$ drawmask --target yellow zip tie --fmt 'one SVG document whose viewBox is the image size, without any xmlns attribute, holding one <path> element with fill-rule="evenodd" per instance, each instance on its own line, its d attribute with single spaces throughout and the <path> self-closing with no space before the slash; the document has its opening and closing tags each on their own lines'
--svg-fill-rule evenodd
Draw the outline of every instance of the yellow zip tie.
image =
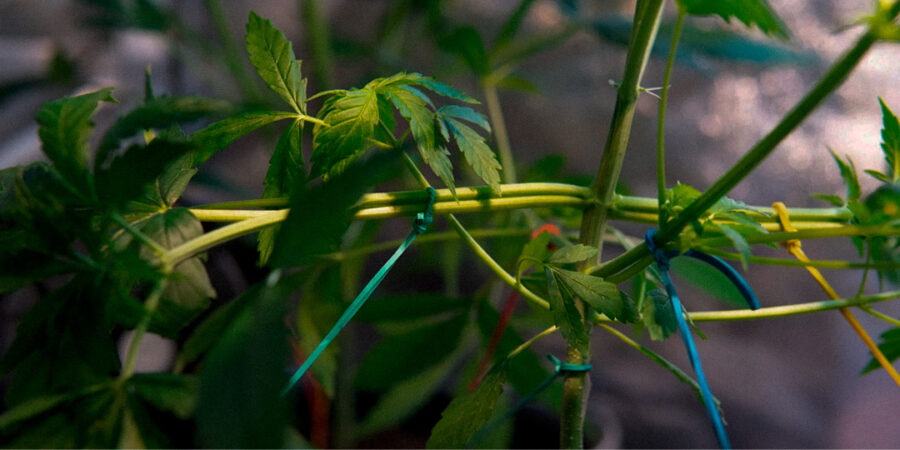
<svg viewBox="0 0 900 450">
<path fill-rule="evenodd" d="M 874 357 L 891 377 L 899 387 L 900 385 L 900 375 L 888 360 L 848 308 L 844 307 L 839 309 L 844 317 L 868 348 Z M 783 202 L 775 202 L 772 206 L 777 215 L 783 231 L 788 232 L 793 232 L 797 231 L 791 224 L 787 209 Z M 832 300 L 836 300 L 840 298 L 817 268 L 810 266 L 805 266 L 808 271 Z M 811 262 L 805 254 L 802 249 L 800 240 L 792 239 L 781 243 L 784 248 L 799 260 L 806 263 Z"/>
</svg>

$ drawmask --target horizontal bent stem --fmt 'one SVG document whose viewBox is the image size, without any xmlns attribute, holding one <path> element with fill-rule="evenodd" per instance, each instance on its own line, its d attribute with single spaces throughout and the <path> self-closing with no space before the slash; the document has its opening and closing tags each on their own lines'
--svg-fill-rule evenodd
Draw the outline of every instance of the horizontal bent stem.
<svg viewBox="0 0 900 450">
<path fill-rule="evenodd" d="M 860 306 L 900 298 L 900 291 L 891 291 L 868 296 L 788 305 L 761 308 L 757 310 L 740 310 L 695 312 L 688 314 L 694 322 L 716 322 L 750 320 L 792 316 L 850 307 Z"/>
</svg>

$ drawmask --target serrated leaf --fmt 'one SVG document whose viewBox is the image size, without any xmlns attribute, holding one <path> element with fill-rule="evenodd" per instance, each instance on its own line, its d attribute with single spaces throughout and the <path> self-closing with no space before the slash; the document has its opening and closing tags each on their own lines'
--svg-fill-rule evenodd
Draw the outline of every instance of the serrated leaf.
<svg viewBox="0 0 900 450">
<path fill-rule="evenodd" d="M 216 296 L 203 263 L 200 257 L 193 257 L 177 265 L 173 270 L 162 294 L 157 313 L 150 326 L 153 331 L 168 337 L 175 337 L 180 330 L 198 314 L 209 307 L 210 299 Z M 175 208 L 154 215 L 135 225 L 138 230 L 164 248 L 171 249 L 204 233 L 200 223 L 186 208 Z M 123 233 L 119 243 L 121 247 L 138 244 L 129 233 Z M 153 260 L 154 255 L 151 249 L 142 246 L 141 251 L 145 258 Z"/>
<path fill-rule="evenodd" d="M 319 112 L 318 117 L 328 125 L 327 127 L 317 124 L 314 129 L 313 149 L 311 158 L 312 166 L 311 176 L 325 175 L 330 176 L 337 175 L 348 163 L 353 161 L 369 147 L 368 139 L 372 137 L 380 116 L 377 93 L 372 89 L 352 90 L 330 97 Z"/>
<path fill-rule="evenodd" d="M 562 247 L 553 253 L 548 260 L 549 263 L 560 264 L 577 263 L 596 256 L 599 250 L 595 247 L 582 244 L 576 244 L 570 246 Z"/>
<path fill-rule="evenodd" d="M 402 333 L 385 337 L 368 352 L 360 364 L 356 381 L 357 388 L 379 392 L 387 390 L 395 384 L 415 376 L 441 362 L 459 346 L 463 330 L 467 322 L 466 315 L 458 315 L 449 319 L 433 324 L 424 325 Z"/>
<path fill-rule="evenodd" d="M 105 133 L 98 148 L 94 166 L 95 171 L 106 166 L 109 162 L 111 152 L 117 149 L 122 140 L 146 130 L 165 128 L 174 124 L 189 122 L 220 115 L 228 111 L 232 108 L 229 102 L 211 98 L 192 96 L 175 97 L 171 96 L 162 96 L 147 100 L 141 105 L 124 115 L 119 117 Z"/>
<path fill-rule="evenodd" d="M 892 183 L 898 183 L 900 180 L 900 122 L 898 118 L 886 104 L 882 98 L 879 98 L 881 108 L 883 116 L 883 127 L 881 133 L 882 141 L 881 145 L 887 164 L 889 168 L 888 172 Z"/>
<path fill-rule="evenodd" d="M 438 81 L 431 77 L 416 73 L 403 73 L 401 72 L 390 77 L 381 79 L 376 79 L 366 85 L 366 88 L 376 89 L 393 85 L 410 85 L 425 88 L 439 95 L 463 102 L 475 104 L 479 103 L 477 100 L 443 82 Z"/>
<path fill-rule="evenodd" d="M 94 92 L 72 97 L 67 97 L 45 103 L 38 112 L 37 119 L 43 152 L 52 162 L 61 175 L 84 194 L 88 194 L 90 175 L 87 170 L 90 151 L 87 142 L 93 128 L 91 118 L 101 101 L 116 102 L 111 95 L 113 88 L 105 88 Z"/>
<path fill-rule="evenodd" d="M 262 198 L 275 198 L 287 196 L 294 187 L 305 181 L 306 175 L 301 151 L 302 137 L 302 122 L 298 120 L 293 122 L 280 138 L 270 159 L 269 166 L 264 182 L 265 187 Z M 275 237 L 280 226 L 262 229 L 258 235 L 259 264 L 263 266 L 267 263 L 273 249 Z"/>
<path fill-rule="evenodd" d="M 667 294 L 658 288 L 650 291 L 642 305 L 641 312 L 641 320 L 646 328 L 652 340 L 661 341 L 665 339 L 677 329 L 677 323 L 673 311 L 672 304 Z"/>
<path fill-rule="evenodd" d="M 503 391 L 502 385 L 506 378 L 506 366 L 502 364 L 489 373 L 474 391 L 457 396 L 443 412 L 441 419 L 434 427 L 426 444 L 426 448 L 467 448 L 469 442 L 475 435 L 492 417 L 499 398 Z"/>
<path fill-rule="evenodd" d="M 881 334 L 878 347 L 887 360 L 892 362 L 900 358 L 900 328 L 894 328 L 888 330 Z M 882 368 L 878 361 L 872 358 L 863 369 L 861 373 L 864 374 L 868 373 L 880 368 Z"/>
<path fill-rule="evenodd" d="M 860 198 L 861 190 L 856 171 L 855 165 L 850 157 L 848 155 L 846 163 L 833 150 L 829 148 L 832 157 L 839 168 L 840 174 L 846 188 L 846 197 L 848 201 L 857 200 Z"/>
<path fill-rule="evenodd" d="M 707 15 L 716 14 L 729 23 L 732 17 L 736 18 L 742 22 L 748 27 L 755 25 L 766 34 L 788 39 L 789 35 L 786 27 L 766 0 L 678 0 L 689 15 Z"/>
<path fill-rule="evenodd" d="M 613 319 L 618 320 L 624 323 L 633 322 L 636 318 L 633 302 L 622 292 L 617 289 L 616 285 L 603 279 L 580 272 L 561 269 L 555 267 L 551 269 L 558 281 L 572 291 L 572 293 L 587 303 L 593 308 Z"/>
<path fill-rule="evenodd" d="M 465 120 L 480 126 L 485 131 L 489 133 L 491 129 L 490 125 L 487 119 L 483 114 L 479 113 L 468 107 L 456 105 L 445 105 L 437 111 L 438 116 L 443 119 L 450 119 L 452 118 Z"/>
<path fill-rule="evenodd" d="M 550 309 L 554 322 L 567 342 L 572 346 L 584 352 L 589 348 L 589 337 L 588 332 L 585 328 L 582 315 L 575 306 L 573 295 L 571 290 L 555 269 L 545 265 L 545 270 L 548 286 Z"/>
<path fill-rule="evenodd" d="M 706 263 L 691 257 L 671 258 L 671 270 L 673 274 L 686 281 L 698 289 L 732 306 L 746 308 L 747 302 L 735 285 L 723 273 Z"/>
<path fill-rule="evenodd" d="M 194 151 L 195 147 L 191 144 L 183 142 L 171 142 L 158 137 L 145 146 L 135 145 L 131 146 L 122 154 L 113 158 L 107 167 L 102 167 L 95 173 L 95 184 L 101 204 L 115 208 L 120 208 L 129 202 L 138 198 L 146 191 L 150 184 L 155 182 L 162 176 L 175 160 Z"/>
<path fill-rule="evenodd" d="M 494 192 L 499 193 L 501 179 L 499 173 L 501 166 L 493 152 L 482 137 L 476 131 L 459 121 L 454 119 L 449 119 L 444 121 L 454 137 L 454 141 L 476 174 L 490 186 Z"/>
<path fill-rule="evenodd" d="M 246 48 L 251 62 L 260 76 L 273 91 L 299 113 L 305 113 L 306 91 L 306 81 L 301 79 L 300 65 L 295 56 L 291 43 L 280 30 L 274 27 L 270 21 L 262 18 L 251 10 L 246 27 Z"/>
<path fill-rule="evenodd" d="M 517 263 L 517 270 L 521 273 L 526 271 L 536 264 L 535 260 L 543 262 L 550 256 L 551 252 L 548 248 L 551 238 L 551 234 L 545 230 L 540 233 L 525 244 L 518 259 L 522 263 Z"/>
<path fill-rule="evenodd" d="M 286 404 L 280 393 L 287 379 L 286 367 L 288 352 L 287 330 L 284 324 L 284 308 L 289 291 L 279 284 L 272 286 L 270 280 L 266 280 L 210 352 L 200 373 L 200 387 L 196 410 L 198 444 L 205 447 L 228 448 L 280 448 L 288 421 Z"/>
<path fill-rule="evenodd" d="M 193 162 L 194 166 L 198 166 L 207 160 L 218 151 L 223 149 L 238 139 L 261 127 L 281 120 L 297 118 L 297 114 L 292 112 L 276 111 L 252 111 L 239 114 L 216 122 L 194 133 L 190 139 L 198 148 Z"/>
</svg>

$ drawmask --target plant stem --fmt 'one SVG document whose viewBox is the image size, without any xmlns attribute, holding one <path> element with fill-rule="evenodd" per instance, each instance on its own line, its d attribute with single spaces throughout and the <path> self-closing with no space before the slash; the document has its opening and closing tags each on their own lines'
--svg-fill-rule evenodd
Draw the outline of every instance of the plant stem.
<svg viewBox="0 0 900 450">
<path fill-rule="evenodd" d="M 693 312 L 688 315 L 695 322 L 717 322 L 734 321 L 755 320 L 806 314 L 849 307 L 853 307 L 900 298 L 900 291 L 891 291 L 868 296 L 805 303 L 761 308 L 757 310 L 738 310 Z"/>
<path fill-rule="evenodd" d="M 678 13 L 673 33 L 665 69 L 658 111 L 657 146 L 657 187 L 658 207 L 661 212 L 665 204 L 666 194 L 665 155 L 664 149 L 665 133 L 665 120 L 672 69 L 674 65 L 678 45 L 685 17 L 685 12 L 678 2 Z M 658 226 L 662 227 L 667 219 L 661 213 L 658 217 Z"/>
<path fill-rule="evenodd" d="M 591 186 L 596 202 L 589 205 L 583 213 L 580 243 L 599 248 L 595 262 L 601 261 L 602 243 L 609 211 L 614 203 L 615 191 L 625 154 L 641 80 L 658 29 L 664 0 L 638 0 L 635 9 L 635 18 L 622 82 L 619 87 L 612 120 L 597 175 Z M 590 380 L 584 372 L 566 373 L 564 381 L 560 425 L 560 448 L 583 448 L 583 429 Z M 567 362 L 571 364 L 588 364 L 590 360 L 590 347 L 583 352 L 570 343 L 568 347 Z M 590 309 L 579 299 L 575 299 L 575 305 L 586 323 L 592 320 Z M 583 270 L 593 264 L 589 260 L 579 264 L 579 269 Z"/>
</svg>

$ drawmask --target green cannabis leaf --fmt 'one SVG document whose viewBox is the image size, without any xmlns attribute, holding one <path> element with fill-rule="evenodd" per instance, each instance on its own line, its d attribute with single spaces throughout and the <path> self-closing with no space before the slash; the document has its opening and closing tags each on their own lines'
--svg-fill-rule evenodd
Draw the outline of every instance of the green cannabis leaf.
<svg viewBox="0 0 900 450">
<path fill-rule="evenodd" d="M 198 148 L 193 161 L 195 167 L 202 164 L 218 151 L 226 147 L 236 140 L 261 127 L 277 121 L 297 118 L 297 113 L 278 111 L 249 111 L 215 122 L 193 134 L 191 140 Z"/>
<path fill-rule="evenodd" d="M 883 116 L 883 127 L 881 133 L 882 141 L 881 145 L 888 167 L 888 174 L 884 174 L 876 171 L 866 171 L 868 172 L 883 182 L 896 184 L 900 182 L 900 122 L 897 117 L 887 105 L 882 98 L 879 98 Z"/>
<path fill-rule="evenodd" d="M 281 136 L 276 146 L 269 163 L 269 167 L 264 180 L 265 187 L 262 198 L 274 198 L 288 196 L 292 189 L 304 182 L 306 175 L 301 151 L 303 124 L 302 120 L 295 120 Z M 266 264 L 274 248 L 274 241 L 280 226 L 262 229 L 258 236 L 258 246 L 261 266 Z"/>
<path fill-rule="evenodd" d="M 292 45 L 281 31 L 274 27 L 270 21 L 262 18 L 251 10 L 246 27 L 246 48 L 251 62 L 260 76 L 266 83 L 270 89 L 276 93 L 298 113 L 305 114 L 306 92 L 306 80 L 301 80 L 300 67 L 293 50 Z"/>
<path fill-rule="evenodd" d="M 449 448 L 467 448 L 469 442 L 475 435 L 488 421 L 492 416 L 497 405 L 498 400 L 503 391 L 503 383 L 506 378 L 506 364 L 499 364 L 489 373 L 474 391 L 457 396 L 443 412 L 441 419 L 434 427 L 425 447 L 430 449 Z"/>
<path fill-rule="evenodd" d="M 900 358 L 900 328 L 894 328 L 888 330 L 881 334 L 878 347 L 886 358 L 892 362 L 899 358 Z M 873 357 L 862 370 L 862 374 L 869 373 L 882 367 Z"/>
<path fill-rule="evenodd" d="M 732 17 L 736 18 L 748 27 L 755 25 L 766 34 L 786 39 L 790 36 L 786 27 L 766 0 L 678 0 L 679 4 L 683 7 L 686 13 L 697 16 L 716 14 L 729 23 Z"/>
<path fill-rule="evenodd" d="M 549 263 L 556 264 L 560 264 L 577 263 L 596 256 L 598 252 L 598 248 L 578 243 L 574 245 L 563 247 L 553 253 L 548 260 Z"/>
<path fill-rule="evenodd" d="M 545 266 L 544 270 L 547 280 L 548 289 L 550 296 L 550 309 L 555 323 L 569 344 L 585 353 L 589 346 L 589 336 L 588 331 L 585 327 L 582 313 L 576 308 L 574 298 L 573 291 L 560 274 L 550 266 Z"/>
<path fill-rule="evenodd" d="M 587 303 L 593 308 L 613 319 L 626 323 L 636 321 L 636 314 L 634 305 L 630 298 L 618 289 L 616 285 L 601 278 L 580 272 L 561 269 L 553 266 L 548 266 L 558 284 L 566 288 L 559 291 L 567 290 Z"/>
<path fill-rule="evenodd" d="M 105 88 L 97 91 L 73 97 L 67 97 L 45 103 L 38 113 L 39 135 L 43 145 L 42 148 L 45 154 L 53 163 L 56 169 L 68 183 L 72 185 L 84 198 L 91 198 L 90 174 L 87 170 L 90 151 L 87 142 L 93 128 L 91 118 L 101 101 L 116 102 L 112 95 L 112 88 Z"/>
</svg>

